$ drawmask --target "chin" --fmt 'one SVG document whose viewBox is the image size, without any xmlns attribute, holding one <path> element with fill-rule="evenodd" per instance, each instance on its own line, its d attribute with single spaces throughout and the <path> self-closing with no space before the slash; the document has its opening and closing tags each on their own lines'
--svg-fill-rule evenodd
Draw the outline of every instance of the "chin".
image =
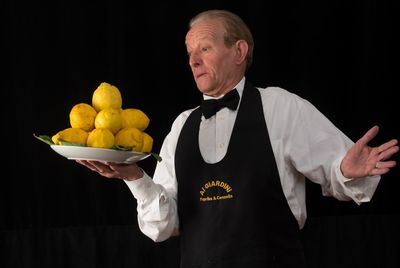
<svg viewBox="0 0 400 268">
<path fill-rule="evenodd" d="M 206 81 L 201 81 L 197 80 L 196 83 L 197 87 L 199 91 L 206 95 L 210 95 L 211 92 L 212 94 L 213 89 L 212 85 Z"/>
<path fill-rule="evenodd" d="M 207 92 L 208 88 L 207 86 L 206 86 L 202 83 L 196 82 L 197 87 L 200 92 L 205 93 Z"/>
</svg>

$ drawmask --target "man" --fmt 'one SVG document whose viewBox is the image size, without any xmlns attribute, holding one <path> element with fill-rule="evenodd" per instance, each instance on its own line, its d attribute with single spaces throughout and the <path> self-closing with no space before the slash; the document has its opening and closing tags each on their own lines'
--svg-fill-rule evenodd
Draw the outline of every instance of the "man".
<svg viewBox="0 0 400 268">
<path fill-rule="evenodd" d="M 186 42 L 189 61 L 198 89 L 203 93 L 205 101 L 200 107 L 185 111 L 178 116 L 163 143 L 160 154 L 163 160 L 158 163 L 152 180 L 137 164 L 126 165 L 88 161 L 77 161 L 107 178 L 119 178 L 124 180 L 137 200 L 138 221 L 142 232 L 155 241 L 162 241 L 178 233 L 181 238 L 181 267 L 287 267 L 304 267 L 304 259 L 298 232 L 303 226 L 306 219 L 305 194 L 305 177 L 321 185 L 324 195 L 332 196 L 340 200 L 352 200 L 359 204 L 370 200 L 380 180 L 380 175 L 387 173 L 397 163 L 389 158 L 400 150 L 395 139 L 376 147 L 369 147 L 367 143 L 377 135 L 378 127 L 374 126 L 355 144 L 339 130 L 309 102 L 281 88 L 273 87 L 257 88 L 245 79 L 245 71 L 251 65 L 254 45 L 251 33 L 243 21 L 231 12 L 220 10 L 210 10 L 199 14 L 191 20 Z M 223 95 L 229 99 L 224 102 L 230 107 L 219 107 L 212 99 L 222 99 Z"/>
</svg>

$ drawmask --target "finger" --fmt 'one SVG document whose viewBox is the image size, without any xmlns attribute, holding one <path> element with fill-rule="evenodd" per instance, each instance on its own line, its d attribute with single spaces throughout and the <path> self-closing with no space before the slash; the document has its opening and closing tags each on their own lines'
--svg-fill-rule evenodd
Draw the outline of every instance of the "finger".
<svg viewBox="0 0 400 268">
<path fill-rule="evenodd" d="M 76 160 L 76 162 L 88 168 L 93 171 L 97 171 L 96 167 L 94 165 L 89 162 L 85 160 Z"/>
<path fill-rule="evenodd" d="M 111 163 L 107 163 L 109 168 L 112 170 L 119 170 L 117 169 L 123 165 L 125 164 L 120 164 L 109 162 Z"/>
<path fill-rule="evenodd" d="M 117 171 L 121 170 L 121 168 L 124 168 L 128 166 L 134 166 L 138 164 L 134 163 L 127 164 L 123 163 L 114 163 L 110 162 L 108 163 L 107 163 L 109 168 L 112 170 Z"/>
<path fill-rule="evenodd" d="M 93 166 L 99 168 L 108 168 L 108 165 L 105 163 L 98 161 L 94 161 L 88 160 L 88 164 L 89 163 Z"/>
<path fill-rule="evenodd" d="M 112 171 L 107 164 L 99 161 L 94 161 L 88 160 L 87 162 L 96 170 L 93 170 L 103 174 L 108 172 L 108 173 L 112 172 Z"/>
<path fill-rule="evenodd" d="M 364 134 L 364 136 L 359 139 L 358 142 L 362 144 L 362 145 L 366 145 L 376 136 L 379 131 L 379 127 L 375 125 Z"/>
<path fill-rule="evenodd" d="M 393 146 L 388 146 L 390 147 L 385 146 L 384 150 L 379 153 L 378 159 L 379 161 L 384 160 L 386 160 L 390 158 L 396 153 L 399 151 L 399 146 L 395 146 L 397 145 Z M 380 149 L 381 148 L 377 149 L 380 150 Z"/>
<path fill-rule="evenodd" d="M 383 175 L 389 172 L 391 170 L 388 168 L 382 168 L 378 169 L 373 169 L 370 174 L 370 176 Z"/>
<path fill-rule="evenodd" d="M 396 166 L 396 161 L 392 160 L 393 161 L 388 161 L 380 162 L 382 161 L 377 162 L 375 168 L 378 169 L 383 169 L 392 168 Z"/>
<path fill-rule="evenodd" d="M 389 149 L 393 147 L 397 147 L 396 146 L 398 142 L 397 139 L 393 139 L 377 147 L 378 152 L 380 153 Z"/>
</svg>

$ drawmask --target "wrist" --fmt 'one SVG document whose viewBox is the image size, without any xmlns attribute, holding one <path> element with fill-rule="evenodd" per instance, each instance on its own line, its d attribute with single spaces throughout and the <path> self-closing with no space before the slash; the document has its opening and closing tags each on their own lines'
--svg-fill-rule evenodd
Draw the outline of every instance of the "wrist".
<svg viewBox="0 0 400 268">
<path fill-rule="evenodd" d="M 137 168 L 136 170 L 127 176 L 125 176 L 121 179 L 128 181 L 133 181 L 143 178 L 144 174 L 144 172 L 141 168 Z"/>
</svg>

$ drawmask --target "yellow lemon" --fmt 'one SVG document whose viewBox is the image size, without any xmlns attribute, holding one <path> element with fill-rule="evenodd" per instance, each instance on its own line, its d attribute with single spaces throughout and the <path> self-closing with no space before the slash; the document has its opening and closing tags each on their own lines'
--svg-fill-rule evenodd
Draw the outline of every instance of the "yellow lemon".
<svg viewBox="0 0 400 268">
<path fill-rule="evenodd" d="M 75 105 L 74 105 L 69 114 L 70 124 L 72 128 L 80 128 L 86 131 L 90 131 L 95 128 L 94 127 L 95 118 L 97 114 L 96 110 L 90 105 L 86 103 L 79 103 Z"/>
<path fill-rule="evenodd" d="M 152 151 L 153 143 L 153 138 L 147 133 L 143 132 L 143 146 L 141 151 L 145 153 L 150 153 Z"/>
<path fill-rule="evenodd" d="M 62 145 L 63 141 L 79 144 L 85 147 L 88 136 L 88 132 L 85 131 L 79 128 L 67 128 L 65 129 L 60 131 L 54 135 L 52 137 L 52 141 L 57 145 Z"/>
<path fill-rule="evenodd" d="M 94 128 L 89 134 L 87 140 L 87 146 L 91 147 L 111 149 L 114 145 L 115 138 L 113 133 L 108 129 L 104 128 Z"/>
<path fill-rule="evenodd" d="M 141 152 L 141 151 L 143 147 L 143 141 L 144 137 L 143 132 L 136 128 L 130 127 L 126 128 L 122 128 L 115 136 L 115 144 L 116 146 L 127 147 L 132 147 L 132 151 Z"/>
<path fill-rule="evenodd" d="M 118 88 L 106 82 L 102 82 L 96 89 L 93 93 L 92 98 L 92 105 L 95 109 L 98 112 L 104 109 L 108 108 L 121 109 L 122 105 L 122 97 L 120 92 Z"/>
<path fill-rule="evenodd" d="M 110 130 L 113 134 L 115 134 L 121 129 L 122 125 L 122 121 L 119 109 L 110 108 L 106 108 L 97 113 L 97 115 L 95 119 L 95 128 L 106 128 Z"/>
<path fill-rule="evenodd" d="M 126 108 L 128 109 L 123 109 L 121 113 L 122 121 L 122 128 L 133 127 L 137 128 L 142 131 L 144 131 L 148 126 L 150 121 L 148 116 L 142 111 L 140 109 L 130 108 Z"/>
</svg>

